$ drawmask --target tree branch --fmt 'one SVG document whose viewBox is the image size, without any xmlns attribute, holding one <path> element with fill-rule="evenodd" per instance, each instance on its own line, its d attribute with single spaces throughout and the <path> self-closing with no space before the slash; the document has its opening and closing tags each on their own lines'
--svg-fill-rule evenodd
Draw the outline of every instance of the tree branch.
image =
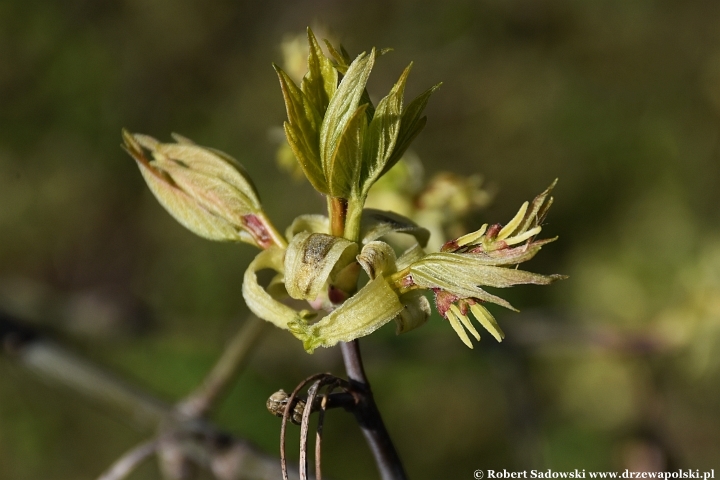
<svg viewBox="0 0 720 480">
<path fill-rule="evenodd" d="M 116 461 L 102 474 L 98 478 L 98 480 L 121 480 L 126 477 L 145 459 L 156 452 L 160 440 L 154 439 L 142 443 L 127 452 Z"/>
<path fill-rule="evenodd" d="M 340 344 L 344 362 L 349 381 L 355 391 L 359 394 L 360 400 L 353 412 L 372 452 L 381 475 L 382 480 L 403 480 L 407 479 L 402 463 L 382 419 L 373 397 L 369 382 L 364 371 L 358 340 Z"/>
<path fill-rule="evenodd" d="M 199 387 L 184 399 L 177 407 L 178 411 L 190 417 L 197 417 L 205 415 L 215 405 L 230 386 L 232 382 L 246 365 L 252 352 L 256 346 L 260 338 L 267 330 L 268 323 L 251 314 L 225 349 L 220 358 Z"/>
<path fill-rule="evenodd" d="M 246 440 L 231 436 L 201 418 L 190 418 L 180 413 L 170 405 L 122 381 L 113 375 L 57 344 L 41 337 L 41 335 L 21 322 L 0 312 L 0 351 L 19 364 L 40 375 L 42 378 L 80 393 L 89 399 L 117 409 L 141 428 L 147 428 L 150 424 L 153 428 L 164 427 L 158 438 L 135 448 L 116 461 L 104 475 L 108 474 L 122 462 L 121 468 L 130 467 L 133 461 L 138 462 L 152 442 L 159 442 L 155 447 L 160 450 L 168 440 L 172 439 L 174 447 L 179 447 L 182 455 L 201 467 L 211 471 L 220 480 L 275 480 L 282 475 L 278 459 L 263 453 Z M 289 478 L 298 479 L 299 475 L 297 469 L 289 469 Z"/>
</svg>

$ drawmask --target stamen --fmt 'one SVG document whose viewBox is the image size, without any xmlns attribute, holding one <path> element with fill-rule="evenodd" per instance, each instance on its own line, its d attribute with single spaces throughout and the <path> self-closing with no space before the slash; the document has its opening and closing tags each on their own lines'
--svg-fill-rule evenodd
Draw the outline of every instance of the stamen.
<svg viewBox="0 0 720 480">
<path fill-rule="evenodd" d="M 521 223 L 524 218 L 526 212 L 529 204 L 529 202 L 525 201 L 517 213 L 513 218 L 499 233 L 496 240 L 502 240 L 512 234 Z"/>
<path fill-rule="evenodd" d="M 506 240 L 505 241 L 508 246 L 520 243 L 527 239 L 532 237 L 538 234 L 542 230 L 542 226 L 537 226 L 530 230 L 529 230 L 522 234 L 514 237 L 512 237 Z"/>
<path fill-rule="evenodd" d="M 455 315 L 462 323 L 469 332 L 474 336 L 477 341 L 480 341 L 480 335 L 479 333 L 471 322 L 467 315 L 462 313 L 460 309 L 454 304 L 450 306 L 450 309 Z"/>
<path fill-rule="evenodd" d="M 446 313 L 446 317 L 452 327 L 463 342 L 467 346 L 473 350 L 473 346 L 470 339 L 465 331 L 461 325 L 458 319 L 452 311 L 448 310 Z"/>
<path fill-rule="evenodd" d="M 464 246 L 470 244 L 472 244 L 482 237 L 486 230 L 487 230 L 488 224 L 484 224 L 479 230 L 467 234 L 462 236 L 455 240 L 458 247 Z"/>
<path fill-rule="evenodd" d="M 479 304 L 474 304 L 470 306 L 472 312 L 481 325 L 499 342 L 503 340 L 505 336 L 494 317 L 486 308 Z"/>
</svg>

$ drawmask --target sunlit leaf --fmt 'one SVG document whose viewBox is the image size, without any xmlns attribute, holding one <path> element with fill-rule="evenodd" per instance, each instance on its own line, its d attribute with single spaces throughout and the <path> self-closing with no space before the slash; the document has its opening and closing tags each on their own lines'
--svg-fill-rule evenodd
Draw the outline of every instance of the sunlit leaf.
<svg viewBox="0 0 720 480">
<path fill-rule="evenodd" d="M 412 65 L 411 63 L 404 71 L 388 95 L 379 102 L 369 127 L 365 146 L 361 182 L 362 195 L 365 196 L 374 182 L 379 178 L 392 154 L 400 129 L 404 89 Z"/>
<path fill-rule="evenodd" d="M 287 249 L 284 262 L 285 281 L 288 294 L 293 298 L 300 299 L 314 300 L 323 290 L 330 277 L 331 273 L 341 259 L 346 261 L 341 262 L 340 268 L 344 267 L 357 254 L 357 244 L 339 237 L 318 233 L 301 232 L 294 236 Z"/>
</svg>

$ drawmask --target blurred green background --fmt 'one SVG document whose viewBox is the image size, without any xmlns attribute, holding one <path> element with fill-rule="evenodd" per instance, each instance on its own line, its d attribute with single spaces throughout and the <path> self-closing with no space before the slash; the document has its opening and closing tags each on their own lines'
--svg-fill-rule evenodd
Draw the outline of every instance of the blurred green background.
<svg viewBox="0 0 720 480">
<path fill-rule="evenodd" d="M 303 1 L 89 0 L 47 1 L 3 0 L 0 4 L 0 309 L 20 315 L 96 362 L 171 402 L 195 387 L 247 314 L 240 292 L 243 271 L 256 252 L 249 246 L 209 243 L 184 230 L 155 202 L 132 160 L 119 148 L 121 127 L 167 140 L 174 131 L 237 157 L 254 177 L 267 211 L 281 230 L 299 213 L 323 211 L 324 203 L 307 184 L 296 183 L 275 166 L 276 143 L 269 132 L 284 121 L 284 107 L 271 62 L 282 63 L 281 41 L 312 26 L 340 41 L 353 55 L 374 46 L 396 49 L 378 61 L 368 88 L 376 99 L 387 91 L 407 63 L 415 61 L 406 96 L 413 96 L 439 81 L 445 82 L 427 106 L 428 125 L 413 146 L 428 176 L 444 169 L 464 176 L 479 172 L 495 195 L 493 203 L 470 219 L 469 226 L 507 221 L 520 205 L 560 177 L 545 233 L 561 236 L 526 267 L 536 272 L 569 274 L 571 279 L 546 287 L 517 287 L 507 295 L 522 313 L 493 310 L 508 336 L 500 346 L 487 334 L 474 350 L 467 349 L 438 317 L 421 329 L 397 338 L 388 326 L 362 343 L 379 405 L 412 479 L 469 478 L 476 468 L 614 469 L 720 468 L 720 2 L 712 0 L 459 0 L 451 2 L 395 0 Z M 112 411 L 36 378 L 8 359 L 0 358 L 0 479 L 94 478 L 122 453 L 151 434 Z M 280 422 L 265 412 L 265 399 L 280 387 L 289 391 L 303 378 L 319 371 L 343 372 L 338 352 L 326 349 L 309 357 L 289 334 L 274 330 L 266 338 L 214 420 L 276 455 Z M 325 473 L 336 478 L 377 478 L 367 448 L 351 417 L 340 410 L 327 415 Z M 131 478 L 158 478 L 157 467 L 150 461 Z"/>
</svg>

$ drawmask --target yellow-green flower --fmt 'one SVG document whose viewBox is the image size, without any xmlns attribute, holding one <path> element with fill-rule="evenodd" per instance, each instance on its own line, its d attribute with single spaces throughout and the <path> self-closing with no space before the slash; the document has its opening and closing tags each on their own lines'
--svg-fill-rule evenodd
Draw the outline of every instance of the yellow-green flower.
<svg viewBox="0 0 720 480">
<path fill-rule="evenodd" d="M 392 281 L 402 292 L 420 288 L 433 290 L 435 297 L 437 311 L 447 320 L 466 345 L 473 348 L 464 326 L 478 341 L 481 337 L 469 319 L 468 310 L 499 342 L 505 337 L 491 313 L 483 306 L 483 302 L 495 303 L 511 310 L 517 310 L 505 300 L 486 291 L 483 287 L 505 288 L 520 284 L 545 285 L 566 277 L 559 275 L 542 275 L 517 269 L 517 265 L 530 259 L 546 244 L 556 239 L 535 240 L 535 236 L 541 231 L 541 224 L 553 199 L 549 195 L 555 183 L 529 203 L 525 202 L 512 220 L 504 227 L 499 224 L 490 226 L 484 225 L 477 231 L 460 237 L 445 244 L 441 252 L 428 254 L 413 263 L 406 269 L 395 275 Z"/>
</svg>

